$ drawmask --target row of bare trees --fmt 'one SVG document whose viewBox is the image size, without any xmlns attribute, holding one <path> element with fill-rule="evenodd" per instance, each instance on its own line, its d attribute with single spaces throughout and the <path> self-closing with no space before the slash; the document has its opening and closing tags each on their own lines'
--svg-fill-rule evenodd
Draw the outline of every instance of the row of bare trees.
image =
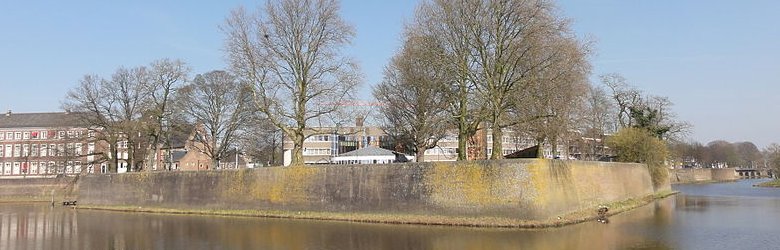
<svg viewBox="0 0 780 250">
<path fill-rule="evenodd" d="M 383 109 L 387 129 L 390 135 L 409 144 L 416 153 L 418 160 L 422 160 L 424 151 L 434 147 L 448 128 L 458 131 L 458 160 L 467 159 L 467 141 L 483 126 L 490 128 L 493 139 L 491 159 L 502 158 L 502 131 L 508 128 L 527 132 L 540 143 L 555 141 L 573 125 L 572 119 L 586 92 L 590 66 L 587 60 L 589 49 L 573 35 L 566 19 L 560 17 L 552 1 L 488 0 L 469 0 L 455 1 L 434 0 L 421 2 L 414 19 L 407 25 L 403 34 L 404 44 L 386 68 L 384 80 L 374 90 L 375 97 L 386 104 Z"/>
<path fill-rule="evenodd" d="M 240 145 L 237 139 L 252 118 L 252 111 L 246 100 L 249 90 L 230 73 L 223 71 L 214 71 L 197 75 L 193 79 L 189 78 L 190 70 L 183 61 L 165 59 L 154 62 L 147 66 L 140 66 L 132 68 L 118 68 L 108 79 L 95 75 L 87 75 L 72 89 L 68 92 L 62 107 L 77 114 L 95 131 L 93 140 L 108 145 L 108 150 L 94 159 L 99 162 L 107 162 L 111 172 L 115 172 L 121 161 L 125 162 L 132 172 L 143 169 L 150 170 L 160 162 L 171 158 L 159 159 L 157 152 L 162 148 L 171 148 L 174 137 L 185 138 L 192 134 L 194 148 L 212 158 L 214 166 Z"/>
<path fill-rule="evenodd" d="M 416 152 L 420 161 L 424 151 L 436 145 L 448 128 L 458 133 L 458 160 L 467 159 L 467 142 L 480 128 L 491 128 L 493 139 L 491 159 L 502 158 L 502 131 L 508 128 L 526 133 L 540 144 L 548 143 L 554 145 L 573 129 L 603 135 L 615 130 L 614 123 L 623 126 L 657 126 L 659 137 L 674 133 L 675 128 L 667 128 L 669 101 L 662 98 L 645 98 L 607 80 L 612 95 L 602 88 L 589 86 L 589 43 L 580 41 L 572 32 L 568 20 L 560 16 L 552 0 L 424 0 L 419 4 L 414 17 L 405 27 L 402 47 L 386 67 L 384 80 L 374 89 L 374 97 L 382 102 L 387 132 Z M 303 165 L 303 142 L 307 137 L 330 132 L 315 130 L 322 127 L 339 127 L 347 121 L 340 101 L 351 98 L 361 79 L 357 64 L 343 52 L 355 36 L 354 28 L 340 17 L 340 6 L 338 0 L 270 0 L 261 8 L 254 12 L 239 8 L 232 11 L 221 28 L 225 35 L 225 51 L 229 66 L 227 71 L 216 71 L 197 76 L 191 82 L 187 77 L 189 71 L 183 62 L 166 60 L 131 69 L 120 68 L 108 79 L 88 75 L 68 95 L 63 107 L 83 113 L 92 126 L 105 129 L 101 139 L 113 145 L 125 139 L 133 150 L 131 165 L 149 165 L 156 160 L 150 153 L 170 141 L 171 127 L 187 122 L 202 126 L 203 151 L 217 161 L 223 157 L 229 147 L 240 145 L 263 147 L 258 142 L 270 142 L 273 152 L 282 135 L 293 142 L 292 165 Z"/>
<path fill-rule="evenodd" d="M 678 142 L 672 143 L 670 147 L 672 156 L 680 162 L 682 166 L 693 167 L 729 167 L 752 168 L 763 167 L 765 154 L 752 142 L 735 142 L 733 143 L 722 140 L 718 140 L 707 143 L 706 145 L 696 142 Z"/>
<path fill-rule="evenodd" d="M 690 127 L 687 123 L 679 122 L 671 111 L 671 102 L 666 98 L 646 94 L 631 85 L 621 76 L 614 74 L 601 76 L 601 85 L 589 84 L 591 43 L 579 40 L 570 29 L 568 20 L 560 16 L 552 0 L 460 0 L 456 1 L 430 0 L 419 4 L 413 20 L 407 24 L 403 33 L 403 45 L 386 67 L 383 81 L 373 89 L 375 98 L 386 104 L 382 109 L 386 131 L 417 154 L 417 160 L 423 160 L 425 150 L 435 147 L 447 130 L 458 131 L 458 160 L 467 159 L 467 143 L 479 129 L 488 128 L 493 137 L 491 159 L 502 159 L 502 132 L 510 129 L 536 141 L 538 145 L 549 144 L 556 153 L 559 142 L 584 137 L 599 141 L 625 127 L 642 127 L 661 139 L 679 139 Z M 583 147 L 592 156 L 598 156 L 602 144 Z"/>
<path fill-rule="evenodd" d="M 165 125 L 171 123 L 172 114 L 170 102 L 174 89 L 185 82 L 189 70 L 183 62 L 174 60 L 161 60 L 152 63 L 148 66 L 141 66 L 129 69 L 122 67 L 118 68 L 109 78 L 103 78 L 97 75 L 86 75 L 79 81 L 78 85 L 69 91 L 62 105 L 65 109 L 75 112 L 93 129 L 99 129 L 101 133 L 95 133 L 97 141 L 101 141 L 110 145 L 109 152 L 100 158 L 104 161 L 108 161 L 110 171 L 115 171 L 120 162 L 119 151 L 119 144 L 127 145 L 127 162 L 130 167 L 143 165 L 144 155 L 155 155 L 152 153 L 169 134 Z"/>
</svg>

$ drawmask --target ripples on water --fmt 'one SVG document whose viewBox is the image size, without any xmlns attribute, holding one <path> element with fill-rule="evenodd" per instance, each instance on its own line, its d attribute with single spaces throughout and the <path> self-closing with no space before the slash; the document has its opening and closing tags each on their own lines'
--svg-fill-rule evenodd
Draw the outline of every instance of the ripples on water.
<svg viewBox="0 0 780 250">
<path fill-rule="evenodd" d="M 0 249 L 776 249 L 780 248 L 780 231 L 777 226 L 780 221 L 780 189 L 752 188 L 756 180 L 746 180 L 741 182 L 697 185 L 682 185 L 673 187 L 684 193 L 610 218 L 610 224 L 591 222 L 566 227 L 540 230 L 488 229 L 373 224 L 253 218 L 145 214 L 77 210 L 36 204 L 0 204 Z"/>
</svg>

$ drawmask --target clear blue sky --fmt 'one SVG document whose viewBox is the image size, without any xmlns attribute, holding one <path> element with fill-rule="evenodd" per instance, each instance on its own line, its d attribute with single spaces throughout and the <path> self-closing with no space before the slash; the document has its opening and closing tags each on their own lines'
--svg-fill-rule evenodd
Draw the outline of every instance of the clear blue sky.
<svg viewBox="0 0 780 250">
<path fill-rule="evenodd" d="M 567 0 L 558 2 L 562 13 L 573 20 L 573 27 L 578 34 L 597 40 L 596 53 L 593 57 L 594 75 L 619 72 L 634 85 L 650 94 L 667 96 L 674 102 L 677 115 L 695 126 L 690 138 L 705 143 L 715 139 L 734 141 L 754 141 L 760 148 L 772 142 L 780 142 L 780 97 L 780 5 L 780 1 L 761 0 L 745 1 L 719 0 L 714 1 L 636 0 Z M 0 110 L 12 109 L 16 112 L 39 112 L 60 110 L 60 102 L 66 92 L 85 74 L 108 76 L 119 66 L 131 67 L 146 64 L 158 58 L 177 58 L 188 62 L 195 74 L 225 67 L 221 49 L 223 36 L 218 28 L 231 9 L 241 5 L 253 8 L 263 1 L 95 1 L 2 1 L 0 7 Z M 369 99 L 370 87 L 381 79 L 382 68 L 398 46 L 402 24 L 412 16 L 416 0 L 350 0 L 342 2 L 343 16 L 356 27 L 357 36 L 348 52 L 360 61 L 365 81 L 362 92 L 363 99 Z"/>
</svg>

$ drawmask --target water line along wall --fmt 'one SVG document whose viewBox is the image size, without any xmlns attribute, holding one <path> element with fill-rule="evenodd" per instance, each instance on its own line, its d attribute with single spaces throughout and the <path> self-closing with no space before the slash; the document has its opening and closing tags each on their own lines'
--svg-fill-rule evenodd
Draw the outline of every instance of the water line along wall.
<svg viewBox="0 0 780 250">
<path fill-rule="evenodd" d="M 182 209 L 247 210 L 299 212 L 322 212 L 346 214 L 373 214 L 426 215 L 464 217 L 484 217 L 529 220 L 542 220 L 612 202 L 652 195 L 658 190 L 670 190 L 669 184 L 654 189 L 647 167 L 639 164 L 547 160 L 502 160 L 496 161 L 367 165 L 342 165 L 299 167 L 279 167 L 232 171 L 179 172 L 96 175 L 83 176 L 79 185 L 79 204 L 106 206 L 125 206 Z"/>
</svg>

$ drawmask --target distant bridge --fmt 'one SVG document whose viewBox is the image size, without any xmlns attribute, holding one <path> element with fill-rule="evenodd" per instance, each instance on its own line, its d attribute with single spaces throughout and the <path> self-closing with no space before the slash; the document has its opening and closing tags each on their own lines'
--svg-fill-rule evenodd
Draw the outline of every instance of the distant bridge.
<svg viewBox="0 0 780 250">
<path fill-rule="evenodd" d="M 774 174 L 770 168 L 736 168 L 735 170 L 740 177 L 745 178 L 759 178 L 772 177 L 775 175 Z"/>
</svg>

